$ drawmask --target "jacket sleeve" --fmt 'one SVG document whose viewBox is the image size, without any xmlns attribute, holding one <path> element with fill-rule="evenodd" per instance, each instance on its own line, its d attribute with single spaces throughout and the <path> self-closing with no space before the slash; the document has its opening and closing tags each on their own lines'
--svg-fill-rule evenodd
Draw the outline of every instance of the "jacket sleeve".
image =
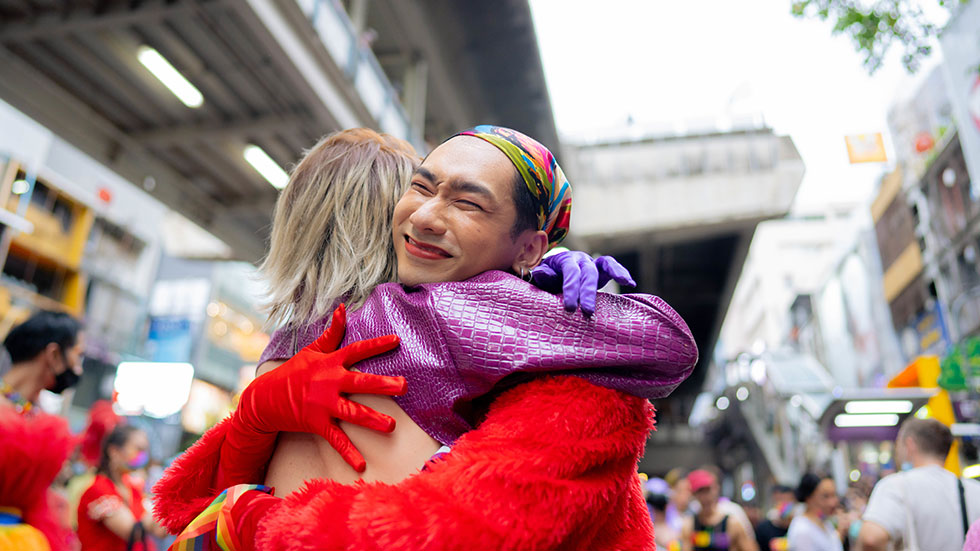
<svg viewBox="0 0 980 551">
<path fill-rule="evenodd" d="M 233 480 L 219 480 L 219 468 L 222 446 L 229 428 L 230 418 L 226 418 L 210 429 L 193 445 L 176 459 L 153 488 L 154 516 L 167 530 L 174 534 L 179 533 L 206 508 L 227 485 L 261 482 L 265 477 L 266 460 L 254 462 L 249 466 L 250 457 L 243 457 L 237 460 L 243 468 L 241 479 Z"/>
<path fill-rule="evenodd" d="M 422 551 L 460 548 L 461 542 L 479 543 L 481 549 L 555 549 L 571 544 L 588 549 L 590 541 L 599 545 L 617 523 L 623 523 L 622 534 L 633 532 L 637 550 L 652 545 L 652 527 L 644 507 L 645 520 L 627 512 L 631 496 L 640 503 L 636 466 L 653 423 L 653 408 L 647 401 L 589 383 L 577 377 L 547 377 L 518 385 L 497 397 L 480 427 L 460 438 L 447 456 L 429 463 L 426 469 L 398 484 L 362 483 L 345 486 L 329 480 L 316 480 L 272 507 L 257 527 L 256 548 L 281 551 L 303 549 Z"/>
</svg>

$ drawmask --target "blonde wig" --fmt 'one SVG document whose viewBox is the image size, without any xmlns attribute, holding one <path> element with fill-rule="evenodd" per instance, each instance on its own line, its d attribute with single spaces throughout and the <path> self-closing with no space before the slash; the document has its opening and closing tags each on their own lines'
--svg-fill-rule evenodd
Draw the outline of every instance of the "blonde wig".
<svg viewBox="0 0 980 551">
<path fill-rule="evenodd" d="M 337 300 L 343 300 L 350 310 L 360 307 L 376 285 L 396 280 L 396 261 L 392 241 L 391 223 L 394 207 L 408 185 L 419 158 L 412 146 L 402 140 L 363 127 L 336 132 L 322 139 L 306 153 L 294 170 L 275 207 L 269 252 L 260 269 L 270 288 L 265 308 L 273 325 L 309 323 L 328 315 Z"/>
</svg>

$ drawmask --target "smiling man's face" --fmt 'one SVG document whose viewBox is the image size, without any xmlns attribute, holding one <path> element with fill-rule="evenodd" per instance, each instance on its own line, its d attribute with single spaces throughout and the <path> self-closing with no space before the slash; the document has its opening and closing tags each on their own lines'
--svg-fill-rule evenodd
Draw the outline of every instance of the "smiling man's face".
<svg viewBox="0 0 980 551">
<path fill-rule="evenodd" d="M 393 233 L 400 282 L 407 285 L 436 282 L 464 280 L 488 270 L 512 270 L 517 273 L 534 266 L 540 257 L 536 249 L 546 246 L 547 239 L 543 232 L 528 229 L 514 238 L 512 231 L 517 215 L 513 193 L 516 170 L 506 156 L 494 146 L 476 137 L 457 136 L 439 146 L 426 158 L 413 177 L 411 185 L 395 207 L 393 218 Z"/>
</svg>

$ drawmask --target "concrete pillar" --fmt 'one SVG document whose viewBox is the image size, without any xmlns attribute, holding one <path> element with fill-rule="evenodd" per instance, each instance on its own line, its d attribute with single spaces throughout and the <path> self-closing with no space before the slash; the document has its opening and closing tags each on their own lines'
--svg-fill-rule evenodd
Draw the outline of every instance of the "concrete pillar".
<svg viewBox="0 0 980 551">
<path fill-rule="evenodd" d="M 403 104 L 406 110 L 412 130 L 412 134 L 416 135 L 424 139 L 425 135 L 425 125 L 428 75 L 428 62 L 419 55 L 414 55 L 406 69 L 404 80 Z"/>
<path fill-rule="evenodd" d="M 645 293 L 658 294 L 659 290 L 658 287 L 659 283 L 658 272 L 659 264 L 658 260 L 659 254 L 659 248 L 652 244 L 638 251 L 639 257 L 639 263 L 640 274 L 637 275 L 636 279 L 640 289 Z"/>
<path fill-rule="evenodd" d="M 368 5 L 371 0 L 351 0 L 350 9 L 350 19 L 355 30 L 356 35 L 359 36 L 365 31 L 367 24 Z"/>
</svg>

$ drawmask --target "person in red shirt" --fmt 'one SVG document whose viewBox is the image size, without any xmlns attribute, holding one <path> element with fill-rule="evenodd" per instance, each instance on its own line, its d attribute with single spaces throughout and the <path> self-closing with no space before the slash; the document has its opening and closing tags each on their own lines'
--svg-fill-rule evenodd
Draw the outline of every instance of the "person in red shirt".
<svg viewBox="0 0 980 551">
<path fill-rule="evenodd" d="M 144 506 L 143 489 L 128 475 L 132 471 L 147 465 L 149 441 L 145 432 L 131 425 L 119 425 L 107 436 L 103 444 L 101 458 L 93 483 L 82 495 L 78 508 L 78 534 L 82 551 L 155 551 L 153 547 L 144 536 L 148 532 L 163 533 Z"/>
<path fill-rule="evenodd" d="M 81 358 L 84 347 L 84 334 L 80 322 L 65 313 L 40 311 L 10 331 L 3 343 L 12 364 L 0 379 L 0 551 L 68 551 L 74 549 L 75 537 L 67 521 L 61 522 L 59 509 L 65 499 L 49 488 L 76 444 L 66 420 L 43 412 L 34 406 L 42 389 L 59 393 L 76 384 L 82 372 Z"/>
</svg>

